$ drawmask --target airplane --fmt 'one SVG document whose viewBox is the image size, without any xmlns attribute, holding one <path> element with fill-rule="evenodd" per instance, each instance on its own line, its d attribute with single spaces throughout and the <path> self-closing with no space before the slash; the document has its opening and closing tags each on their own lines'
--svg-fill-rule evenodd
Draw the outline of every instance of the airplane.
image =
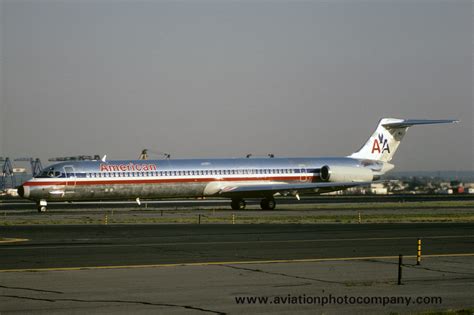
<svg viewBox="0 0 474 315">
<path fill-rule="evenodd" d="M 300 200 L 299 194 L 308 192 L 320 194 L 360 186 L 366 186 L 375 181 L 379 180 L 382 175 L 393 169 L 394 165 L 390 163 L 409 127 L 417 125 L 455 123 L 459 120 L 428 120 L 384 118 L 379 121 L 377 128 L 360 150 L 346 157 L 288 158 L 241 158 L 219 159 L 177 159 L 155 160 L 106 160 L 84 161 L 68 161 L 52 165 L 46 168 L 38 175 L 18 187 L 18 193 L 21 197 L 36 201 L 38 212 L 45 212 L 49 201 L 135 200 L 140 205 L 140 198 L 223 197 L 231 199 L 231 208 L 235 210 L 245 209 L 246 205 L 245 198 L 261 198 L 260 207 L 265 210 L 275 209 L 276 205 L 275 196 L 293 196 Z"/>
</svg>

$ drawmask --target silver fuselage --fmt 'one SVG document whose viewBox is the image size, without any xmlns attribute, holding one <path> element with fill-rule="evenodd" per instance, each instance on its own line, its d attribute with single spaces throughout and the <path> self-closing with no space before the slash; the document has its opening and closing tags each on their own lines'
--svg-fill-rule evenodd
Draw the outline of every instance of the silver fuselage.
<svg viewBox="0 0 474 315">
<path fill-rule="evenodd" d="M 256 184 L 269 184 L 317 182 L 321 180 L 320 175 L 320 169 L 325 165 L 361 168 L 370 168 L 376 178 L 393 167 L 391 164 L 378 161 L 362 160 L 346 157 L 334 158 L 277 158 L 213 159 L 144 160 L 88 161 L 79 161 L 58 163 L 47 167 L 42 174 L 24 183 L 21 187 L 20 195 L 31 200 L 62 201 L 103 200 L 120 200 L 140 198 L 204 197 L 215 196 L 216 192 L 213 188 L 216 183 L 225 183 L 229 182 L 241 184 L 249 183 Z M 241 197 L 255 197 L 261 195 L 253 192 L 252 196 Z M 331 190 L 320 190 L 325 193 Z"/>
</svg>

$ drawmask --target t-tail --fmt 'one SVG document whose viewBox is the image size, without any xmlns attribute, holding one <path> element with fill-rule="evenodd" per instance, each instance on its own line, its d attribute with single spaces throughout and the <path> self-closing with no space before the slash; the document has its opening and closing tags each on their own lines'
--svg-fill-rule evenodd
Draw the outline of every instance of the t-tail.
<svg viewBox="0 0 474 315">
<path fill-rule="evenodd" d="M 376 130 L 362 148 L 358 151 L 349 156 L 356 159 L 375 160 L 385 162 L 390 162 L 392 159 L 401 141 L 405 135 L 409 127 L 416 125 L 441 124 L 448 123 L 457 123 L 459 120 L 425 120 L 386 118 L 382 118 L 379 123 Z"/>
</svg>

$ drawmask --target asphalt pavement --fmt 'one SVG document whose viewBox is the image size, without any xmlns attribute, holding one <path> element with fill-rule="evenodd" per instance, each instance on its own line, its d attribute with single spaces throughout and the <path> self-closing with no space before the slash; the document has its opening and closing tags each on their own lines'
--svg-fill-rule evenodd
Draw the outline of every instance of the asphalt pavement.
<svg viewBox="0 0 474 315">
<path fill-rule="evenodd" d="M 406 255 L 416 255 L 418 237 L 423 241 L 423 253 L 432 255 L 470 253 L 474 252 L 474 223 L 448 223 L 419 223 L 417 224 L 322 224 L 302 225 L 298 224 L 208 225 L 175 225 L 171 224 L 155 225 L 93 225 L 5 226 L 0 229 L 0 237 L 4 239 L 20 239 L 16 242 L 0 243 L 0 270 L 84 267 L 179 264 L 234 262 L 275 261 L 286 261 L 307 259 L 372 257 Z"/>
</svg>

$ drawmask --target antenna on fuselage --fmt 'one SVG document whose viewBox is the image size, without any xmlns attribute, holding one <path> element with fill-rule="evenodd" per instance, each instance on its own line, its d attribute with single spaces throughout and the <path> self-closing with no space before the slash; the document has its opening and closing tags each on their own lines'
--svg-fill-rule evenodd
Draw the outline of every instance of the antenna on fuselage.
<svg viewBox="0 0 474 315">
<path fill-rule="evenodd" d="M 154 160 L 156 156 L 160 156 L 160 158 L 167 159 L 171 159 L 171 154 L 169 153 L 151 150 L 147 149 L 143 149 L 140 154 L 139 156 L 139 160 L 147 160 L 150 155 L 151 155 Z"/>
<path fill-rule="evenodd" d="M 143 149 L 141 152 L 140 157 L 139 155 L 139 160 L 147 160 L 148 158 L 148 149 Z"/>
<path fill-rule="evenodd" d="M 106 162 L 106 159 L 107 155 L 104 155 L 101 160 L 102 162 Z"/>
</svg>

